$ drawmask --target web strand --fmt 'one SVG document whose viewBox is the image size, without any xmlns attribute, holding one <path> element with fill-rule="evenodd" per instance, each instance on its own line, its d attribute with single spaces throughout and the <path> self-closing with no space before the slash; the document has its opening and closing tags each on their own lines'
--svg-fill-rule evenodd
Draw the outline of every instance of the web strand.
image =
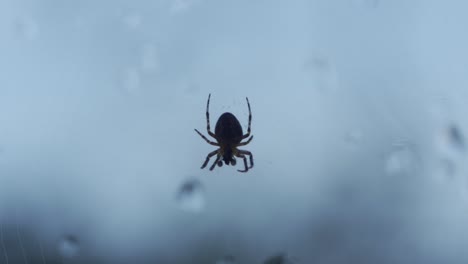
<svg viewBox="0 0 468 264">
<path fill-rule="evenodd" d="M 20 228 L 18 222 L 18 215 L 16 211 L 16 228 L 17 238 L 21 249 L 22 255 L 24 259 L 24 263 L 29 264 L 26 252 L 22 239 L 20 231 Z"/>
<path fill-rule="evenodd" d="M 4 237 L 3 228 L 3 224 L 0 220 L 0 238 L 4 255 L 6 262 L 6 264 L 9 264 L 9 259 L 7 251 L 5 244 Z"/>
</svg>

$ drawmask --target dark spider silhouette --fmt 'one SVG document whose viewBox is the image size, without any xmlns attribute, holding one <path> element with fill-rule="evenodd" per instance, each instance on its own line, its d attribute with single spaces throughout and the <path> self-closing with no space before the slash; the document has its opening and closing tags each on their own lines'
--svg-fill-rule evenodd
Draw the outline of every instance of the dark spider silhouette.
<svg viewBox="0 0 468 264">
<path fill-rule="evenodd" d="M 254 137 L 250 136 L 251 130 L 251 121 L 252 119 L 251 110 L 248 98 L 246 98 L 249 112 L 249 116 L 247 133 L 244 135 L 240 124 L 236 117 L 232 113 L 226 112 L 221 115 L 218 120 L 215 127 L 215 133 L 210 131 L 209 110 L 210 94 L 209 94 L 206 111 L 207 129 L 208 134 L 218 142 L 211 141 L 196 129 L 195 130 L 206 142 L 219 148 L 213 151 L 208 154 L 205 161 L 201 167 L 201 169 L 205 168 L 212 156 L 217 155 L 216 159 L 210 168 L 212 171 L 217 164 L 220 168 L 223 164 L 222 159 L 226 165 L 232 164 L 232 166 L 236 166 L 236 161 L 234 157 L 238 157 L 243 159 L 245 168 L 244 170 L 237 170 L 240 172 L 246 172 L 254 166 L 252 153 L 250 151 L 237 149 L 238 147 L 247 145 Z M 246 156 L 249 156 L 250 164 L 250 168 L 247 164 L 247 160 Z M 248 140 L 244 142 L 240 142 L 247 138 Z"/>
</svg>

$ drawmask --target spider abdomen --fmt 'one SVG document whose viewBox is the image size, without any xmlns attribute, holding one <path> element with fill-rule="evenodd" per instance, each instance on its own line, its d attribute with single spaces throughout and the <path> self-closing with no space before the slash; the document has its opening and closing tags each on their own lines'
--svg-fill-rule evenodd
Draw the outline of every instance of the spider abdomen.
<svg viewBox="0 0 468 264">
<path fill-rule="evenodd" d="M 224 143 L 230 143 L 235 144 L 239 143 L 242 139 L 243 133 L 240 123 L 236 117 L 231 113 L 225 111 L 219 118 L 216 124 L 215 129 L 215 134 L 220 141 Z"/>
</svg>

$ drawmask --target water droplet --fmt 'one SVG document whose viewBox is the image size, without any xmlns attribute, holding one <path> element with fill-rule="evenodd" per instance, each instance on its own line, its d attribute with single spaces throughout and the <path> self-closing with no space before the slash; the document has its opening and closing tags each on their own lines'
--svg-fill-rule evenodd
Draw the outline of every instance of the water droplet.
<svg viewBox="0 0 468 264">
<path fill-rule="evenodd" d="M 191 83 L 187 85 L 185 91 L 190 94 L 194 94 L 198 93 L 201 89 L 200 90 L 200 85 L 199 85 L 195 83 Z"/>
<path fill-rule="evenodd" d="M 463 178 L 463 180 L 461 181 L 459 189 L 458 188 L 459 195 L 463 202 L 468 204 L 468 180 L 467 178 Z"/>
<path fill-rule="evenodd" d="M 148 72 L 154 72 L 159 70 L 159 62 L 156 45 L 152 44 L 146 44 L 143 48 L 142 50 L 141 65 L 142 70 Z"/>
<path fill-rule="evenodd" d="M 375 8 L 379 7 L 380 3 L 380 0 L 354 0 L 354 3 L 359 6 L 362 6 L 366 8 Z"/>
<path fill-rule="evenodd" d="M 123 21 L 126 27 L 130 28 L 131 29 L 136 29 L 140 27 L 142 23 L 142 16 L 136 13 L 131 13 L 124 16 Z"/>
<path fill-rule="evenodd" d="M 77 256 L 79 252 L 79 245 L 78 240 L 75 236 L 71 235 L 65 235 L 61 240 L 58 246 L 58 250 L 59 250 L 61 256 L 65 258 L 73 258 Z"/>
<path fill-rule="evenodd" d="M 307 70 L 312 70 L 329 71 L 331 67 L 329 60 L 324 57 L 320 57 L 316 56 L 317 57 L 313 57 L 305 62 L 304 67 Z"/>
<path fill-rule="evenodd" d="M 363 135 L 361 131 L 359 130 L 349 130 L 345 135 L 345 142 L 346 142 L 351 145 L 356 145 L 354 146 L 361 144 L 363 139 Z"/>
<path fill-rule="evenodd" d="M 173 0 L 171 8 L 171 13 L 175 14 L 176 13 L 180 13 L 186 11 L 194 4 L 194 0 Z"/>
<path fill-rule="evenodd" d="M 205 199 L 204 190 L 202 184 L 199 180 L 195 179 L 190 179 L 183 183 L 179 189 L 178 193 L 176 198 L 182 210 L 190 212 L 200 212 L 204 209 L 205 205 Z"/>
<path fill-rule="evenodd" d="M 84 17 L 80 15 L 79 15 L 73 18 L 73 27 L 76 29 L 83 29 L 86 25 L 87 23 L 85 17 Z"/>
<path fill-rule="evenodd" d="M 235 264 L 236 262 L 236 261 L 235 257 L 231 255 L 228 255 L 223 257 L 217 261 L 216 260 L 216 264 Z"/>
<path fill-rule="evenodd" d="M 457 126 L 453 125 L 448 128 L 447 135 L 449 139 L 450 144 L 455 148 L 462 151 L 465 149 L 465 141 L 463 136 L 461 132 Z"/>
<path fill-rule="evenodd" d="M 263 264 L 286 264 L 293 263 L 289 257 L 285 254 L 280 254 L 271 257 L 266 260 L 265 261 Z"/>
<path fill-rule="evenodd" d="M 140 87 L 140 82 L 141 82 L 140 78 L 140 74 L 138 70 L 134 68 L 130 68 L 126 70 L 125 70 L 123 78 L 124 78 L 123 83 L 124 89 L 128 92 L 133 94 L 134 93 L 138 91 Z"/>
<path fill-rule="evenodd" d="M 37 24 L 34 19 L 27 17 L 29 18 L 21 18 L 16 21 L 15 25 L 15 29 L 18 34 L 22 37 L 28 40 L 32 40 L 37 38 L 39 35 L 39 28 Z"/>
<path fill-rule="evenodd" d="M 441 160 L 440 160 L 434 172 L 434 177 L 435 175 L 436 180 L 439 180 L 443 182 L 446 182 L 454 179 L 456 175 L 457 171 L 456 164 L 451 160 L 447 159 L 443 159 Z"/>
<path fill-rule="evenodd" d="M 380 4 L 380 0 L 363 0 L 363 5 L 370 8 L 377 8 Z"/>
<path fill-rule="evenodd" d="M 458 155 L 464 153 L 465 149 L 465 139 L 463 134 L 459 127 L 454 124 L 450 124 L 440 130 L 436 138 L 438 147 L 441 154 L 452 157 L 453 158 Z"/>
<path fill-rule="evenodd" d="M 396 144 L 387 156 L 386 161 L 386 170 L 387 174 L 391 175 L 400 174 L 410 174 L 416 172 L 417 167 L 418 169 L 419 161 L 418 156 L 414 148 L 406 144 Z"/>
<path fill-rule="evenodd" d="M 303 67 L 307 74 L 311 77 L 313 82 L 313 86 L 320 92 L 324 92 L 336 89 L 338 85 L 338 78 L 336 70 L 331 62 L 328 58 L 321 56 L 314 56 L 306 61 L 303 66 Z"/>
</svg>

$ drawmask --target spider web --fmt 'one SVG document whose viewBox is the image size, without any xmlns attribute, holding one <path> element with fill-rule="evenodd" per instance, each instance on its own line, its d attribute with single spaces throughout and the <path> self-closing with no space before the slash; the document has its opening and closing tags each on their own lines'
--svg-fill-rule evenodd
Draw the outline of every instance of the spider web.
<svg viewBox="0 0 468 264">
<path fill-rule="evenodd" d="M 15 210 L 16 222 L 15 220 L 16 233 L 18 241 L 21 251 L 24 261 L 24 263 L 29 264 L 28 258 L 27 255 L 22 238 L 20 228 L 18 221 L 18 212 L 19 211 Z"/>
<path fill-rule="evenodd" d="M 0 221 L 0 237 L 2 248 L 2 250 L 4 254 L 3 253 L 6 263 L 7 264 L 9 264 L 9 259 L 5 244 L 4 238 L 3 225 L 2 221 Z"/>
<path fill-rule="evenodd" d="M 41 259 L 39 263 L 47 264 L 46 257 L 45 257 L 43 244 L 39 237 L 29 236 L 29 235 L 25 238 L 22 222 L 20 220 L 20 215 L 17 207 L 14 211 L 14 217 L 12 226 L 10 228 L 6 228 L 6 219 L 4 218 L 0 219 L 0 246 L 1 250 L 0 257 L 0 263 L 10 264 L 22 263 L 26 264 L 33 263 L 38 263 L 30 258 L 28 251 L 34 250 L 40 256 L 36 259 Z"/>
</svg>

